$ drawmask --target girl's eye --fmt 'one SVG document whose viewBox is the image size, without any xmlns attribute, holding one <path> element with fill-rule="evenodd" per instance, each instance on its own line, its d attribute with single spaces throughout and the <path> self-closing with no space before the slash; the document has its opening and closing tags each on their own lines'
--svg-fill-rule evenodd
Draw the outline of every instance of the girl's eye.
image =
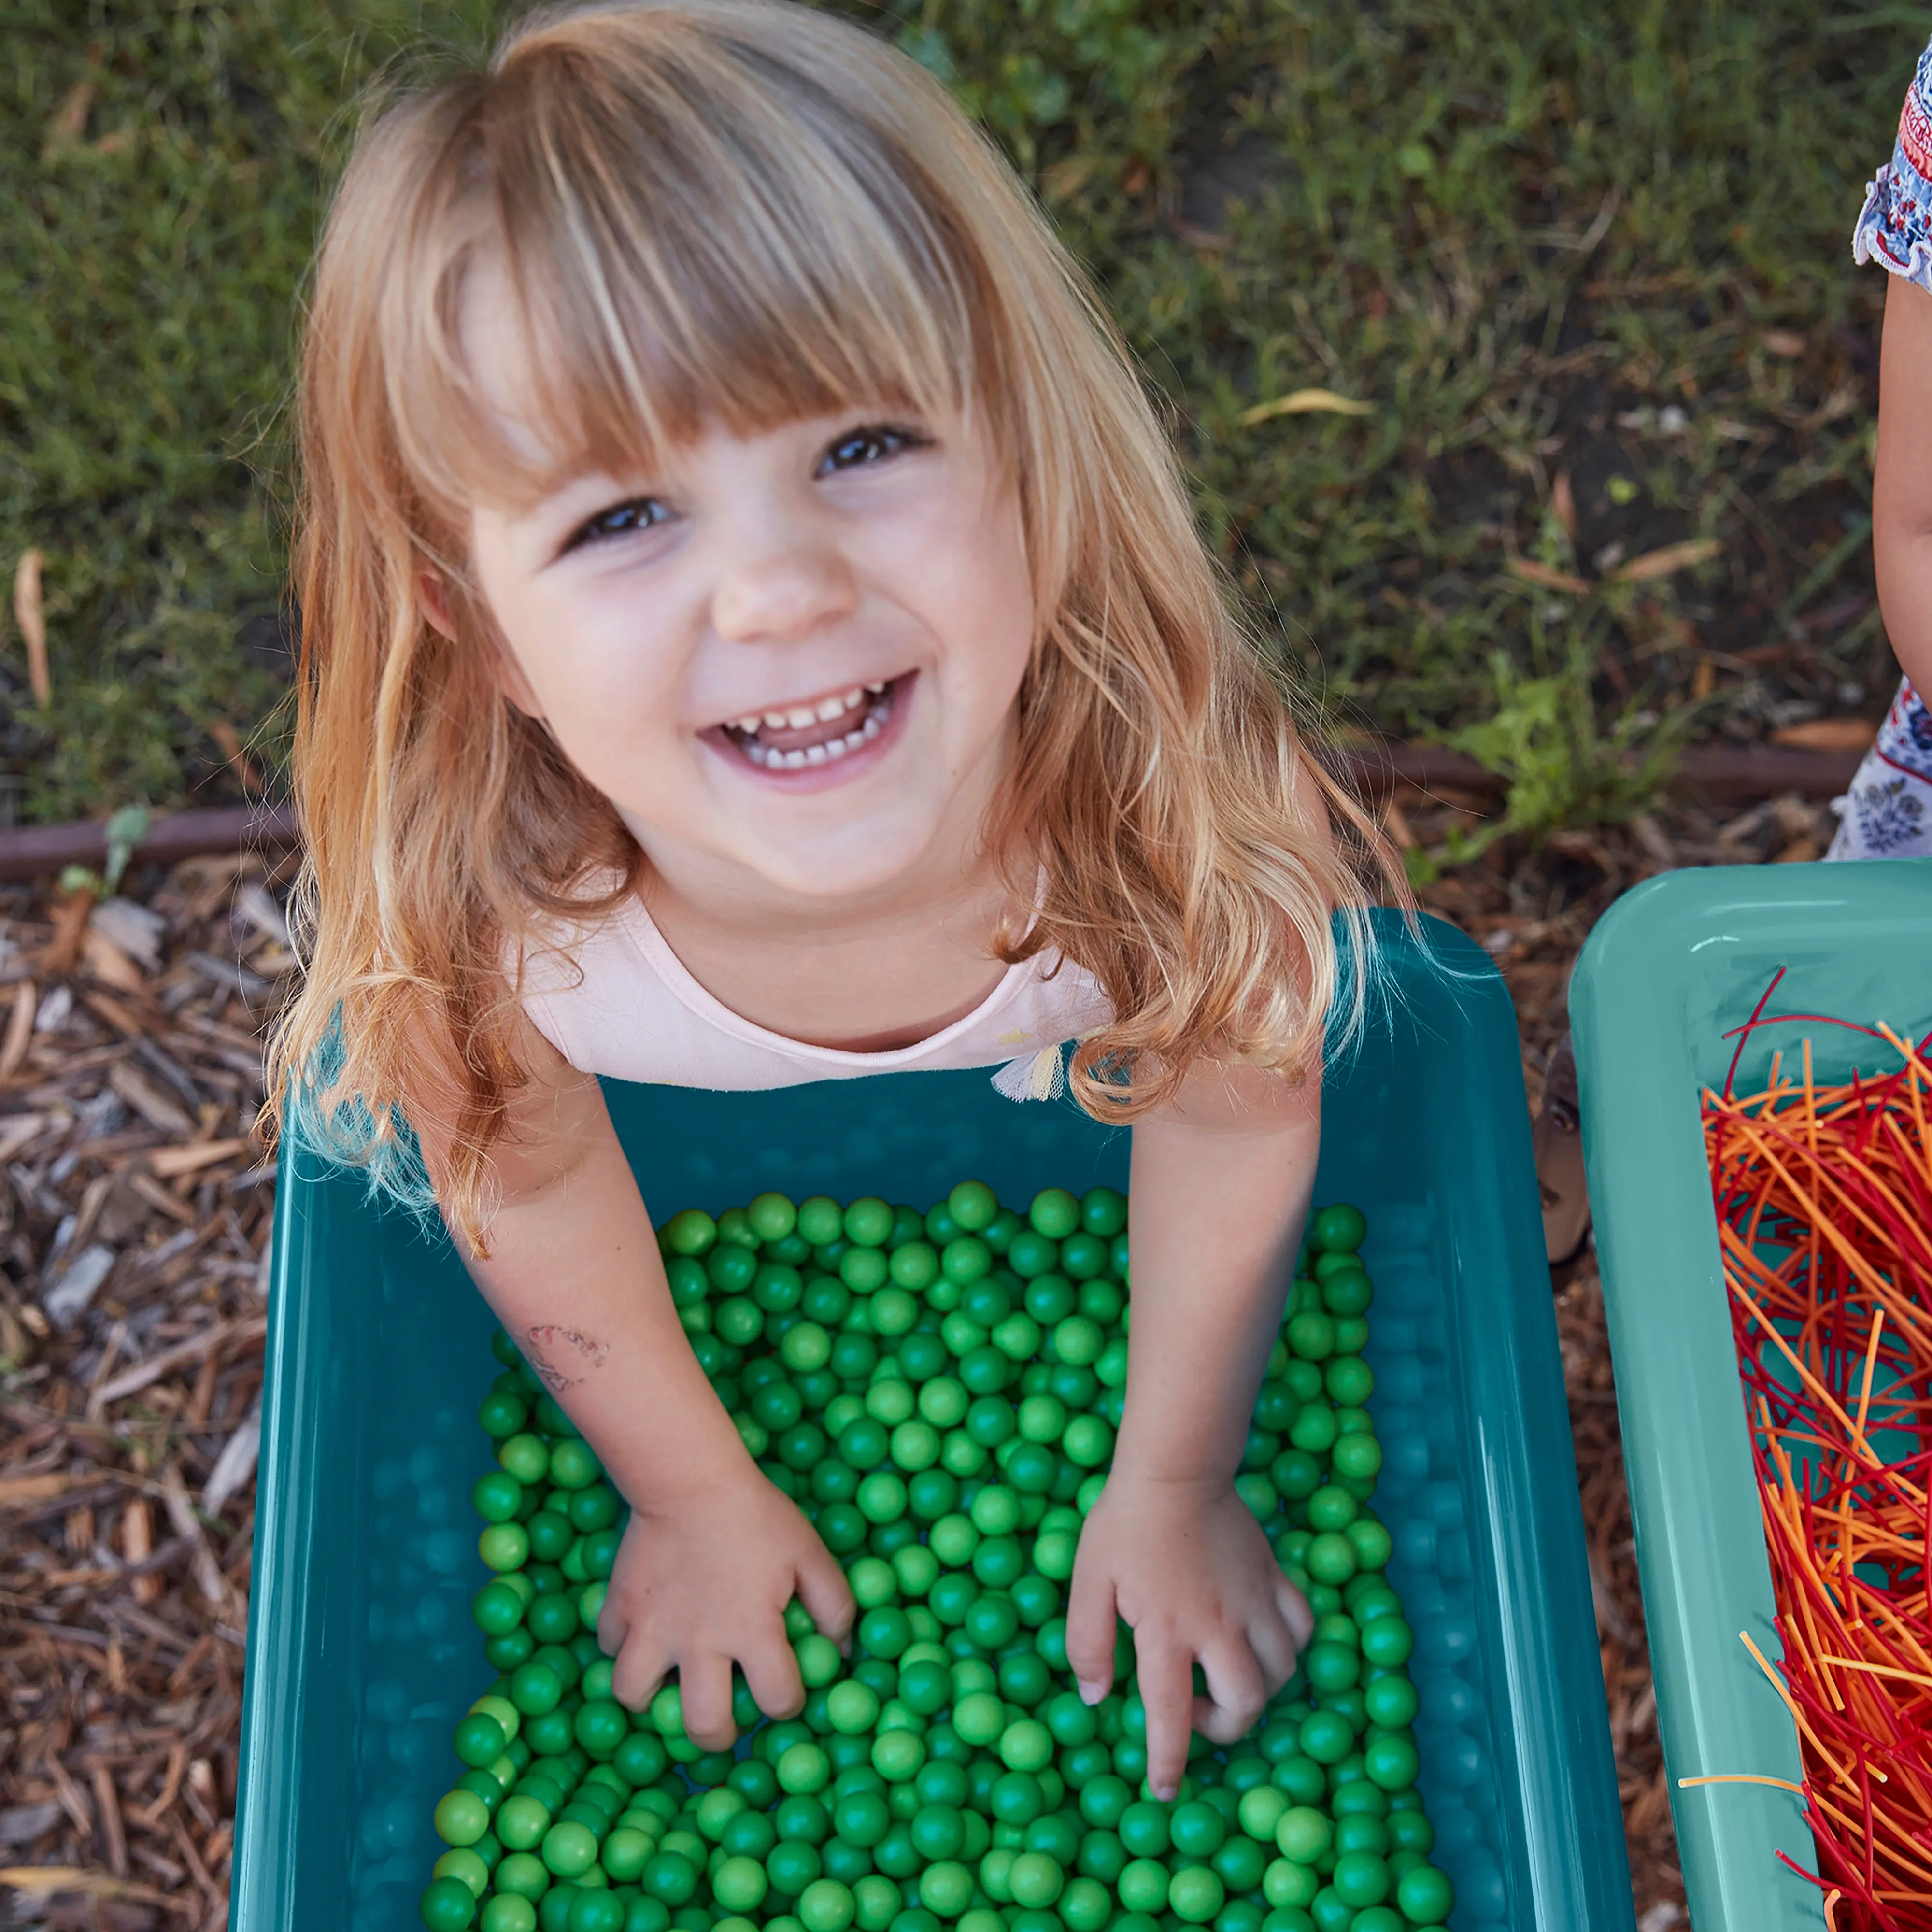
<svg viewBox="0 0 1932 1932">
<path fill-rule="evenodd" d="M 818 474 L 823 476 L 846 469 L 872 464 L 911 448 L 928 446 L 931 440 L 910 429 L 892 425 L 864 425 L 847 432 L 830 446 L 823 457 Z"/>
<path fill-rule="evenodd" d="M 563 546 L 567 552 L 582 545 L 646 530 L 664 520 L 670 513 L 658 500 L 639 497 L 620 503 L 592 517 L 573 532 Z"/>
</svg>

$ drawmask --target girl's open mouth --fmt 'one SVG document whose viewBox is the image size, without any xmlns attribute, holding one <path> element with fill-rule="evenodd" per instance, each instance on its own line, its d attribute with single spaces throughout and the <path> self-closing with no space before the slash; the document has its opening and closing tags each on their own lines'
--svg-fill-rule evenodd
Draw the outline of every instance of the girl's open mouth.
<svg viewBox="0 0 1932 1932">
<path fill-rule="evenodd" d="M 776 776 L 821 772 L 842 765 L 880 742 L 904 710 L 915 673 L 907 673 L 890 681 L 857 686 L 810 704 L 734 720 L 716 728 L 713 739 L 764 772 Z"/>
</svg>

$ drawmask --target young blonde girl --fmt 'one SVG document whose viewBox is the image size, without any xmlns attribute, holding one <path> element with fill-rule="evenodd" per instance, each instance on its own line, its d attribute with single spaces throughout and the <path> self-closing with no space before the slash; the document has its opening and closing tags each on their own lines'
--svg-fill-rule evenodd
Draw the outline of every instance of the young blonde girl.
<svg viewBox="0 0 1932 1932">
<path fill-rule="evenodd" d="M 1231 1484 L 1309 1202 L 1318 1145 L 1321 1052 L 1338 983 L 1336 914 L 1362 946 L 1374 835 L 1303 750 L 1270 672 L 1236 626 L 1144 394 L 1090 290 L 1004 164 L 919 67 L 859 30 L 781 0 L 635 0 L 536 16 L 490 60 L 391 105 L 358 145 L 320 249 L 302 374 L 303 652 L 296 772 L 307 850 L 308 976 L 274 1051 L 278 1104 L 298 1130 L 402 1190 L 423 1174 L 488 1300 L 549 1382 L 633 1509 L 598 1633 L 634 1707 L 676 1670 L 688 1735 L 709 1749 L 730 1741 L 733 1666 L 774 1716 L 803 1700 L 782 1613 L 793 1596 L 842 1638 L 854 1612 L 841 1571 L 797 1509 L 761 1476 L 693 1359 L 596 1076 L 749 1088 L 920 1067 L 1018 1065 L 1003 1090 L 1051 1094 L 1066 1041 L 1078 1102 L 1132 1129 L 1132 1358 L 1113 1472 L 1084 1526 L 1070 1602 L 1067 1652 L 1090 1702 L 1109 1687 L 1117 1613 L 1134 1628 L 1154 1787 L 1175 1790 L 1193 1726 L 1230 1742 L 1291 1674 L 1311 1618 Z"/>
</svg>

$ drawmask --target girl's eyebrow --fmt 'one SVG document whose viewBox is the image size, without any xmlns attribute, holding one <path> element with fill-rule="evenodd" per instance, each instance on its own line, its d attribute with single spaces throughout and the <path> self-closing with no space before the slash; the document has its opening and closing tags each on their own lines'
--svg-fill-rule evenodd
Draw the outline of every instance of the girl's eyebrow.
<svg viewBox="0 0 1932 1932">
<path fill-rule="evenodd" d="M 518 519 L 526 523 L 548 524 L 554 520 L 574 524 L 601 508 L 627 501 L 664 494 L 666 486 L 659 482 L 638 482 L 614 477 L 603 471 L 580 474 L 539 497 Z"/>
</svg>

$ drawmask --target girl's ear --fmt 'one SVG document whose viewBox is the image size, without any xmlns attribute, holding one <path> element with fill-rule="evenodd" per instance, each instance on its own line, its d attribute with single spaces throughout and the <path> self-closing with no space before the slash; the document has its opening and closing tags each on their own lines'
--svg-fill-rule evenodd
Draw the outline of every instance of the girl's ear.
<svg viewBox="0 0 1932 1932">
<path fill-rule="evenodd" d="M 499 687 L 508 702 L 528 716 L 542 721 L 543 710 L 521 668 L 500 641 L 493 650 L 494 667 Z M 447 581 L 440 573 L 425 568 L 418 573 L 417 588 L 424 614 L 433 628 L 446 638 L 456 642 L 458 634 L 451 606 Z"/>
<path fill-rule="evenodd" d="M 446 581 L 439 572 L 424 568 L 418 572 L 416 581 L 418 593 L 423 611 L 431 626 L 446 638 L 455 641 L 456 630 L 450 607 Z"/>
</svg>

